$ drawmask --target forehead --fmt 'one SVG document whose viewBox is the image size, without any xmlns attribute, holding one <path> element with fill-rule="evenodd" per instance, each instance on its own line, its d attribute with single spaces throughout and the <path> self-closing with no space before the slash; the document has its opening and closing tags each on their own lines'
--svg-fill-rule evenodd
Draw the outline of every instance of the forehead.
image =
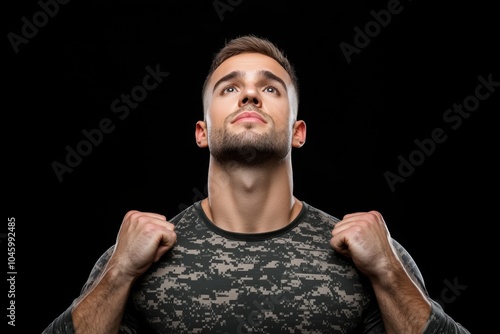
<svg viewBox="0 0 500 334">
<path fill-rule="evenodd" d="M 262 71 L 269 71 L 282 79 L 287 86 L 291 85 L 291 79 L 286 71 L 277 61 L 270 57 L 259 53 L 244 53 L 228 58 L 215 70 L 210 79 L 209 86 L 213 86 L 220 79 L 231 72 L 238 71 L 242 72 L 250 76 Z"/>
</svg>

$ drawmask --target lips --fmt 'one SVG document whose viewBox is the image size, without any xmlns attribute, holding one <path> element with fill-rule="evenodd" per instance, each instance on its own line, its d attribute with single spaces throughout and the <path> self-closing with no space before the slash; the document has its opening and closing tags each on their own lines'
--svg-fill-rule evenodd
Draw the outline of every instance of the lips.
<svg viewBox="0 0 500 334">
<path fill-rule="evenodd" d="M 243 112 L 237 116 L 231 123 L 235 123 L 239 121 L 260 121 L 264 123 L 267 123 L 261 115 L 255 112 Z"/>
</svg>

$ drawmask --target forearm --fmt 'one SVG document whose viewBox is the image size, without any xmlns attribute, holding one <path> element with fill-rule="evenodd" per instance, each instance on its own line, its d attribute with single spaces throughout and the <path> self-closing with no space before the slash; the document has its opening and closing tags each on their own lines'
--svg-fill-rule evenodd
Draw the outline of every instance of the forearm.
<svg viewBox="0 0 500 334">
<path fill-rule="evenodd" d="M 99 281 L 94 284 L 92 288 L 77 301 L 72 310 L 72 317 L 74 329 L 77 334 L 81 334 L 118 333 L 131 287 L 132 281 L 124 277 L 114 270 L 105 270 Z"/>
<path fill-rule="evenodd" d="M 431 313 L 431 305 L 427 298 L 422 292 L 414 283 L 401 267 L 401 270 L 393 272 L 385 276 L 383 280 L 373 280 L 372 283 L 377 299 L 384 324 L 387 334 L 397 333 L 418 334 L 423 333 Z"/>
</svg>

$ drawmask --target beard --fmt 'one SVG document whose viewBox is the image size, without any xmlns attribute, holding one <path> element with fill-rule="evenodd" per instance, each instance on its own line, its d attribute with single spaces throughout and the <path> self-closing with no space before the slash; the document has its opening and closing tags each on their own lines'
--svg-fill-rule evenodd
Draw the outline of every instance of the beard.
<svg viewBox="0 0 500 334">
<path fill-rule="evenodd" d="M 245 166 L 258 166 L 269 162 L 280 161 L 286 157 L 291 148 L 291 142 L 289 138 L 289 133 L 286 129 L 281 131 L 272 130 L 264 134 L 259 134 L 251 130 L 255 126 L 251 123 L 245 124 L 246 130 L 237 134 L 233 133 L 229 133 L 224 129 L 219 129 L 213 130 L 209 137 L 210 153 L 219 163 L 236 163 Z"/>
</svg>

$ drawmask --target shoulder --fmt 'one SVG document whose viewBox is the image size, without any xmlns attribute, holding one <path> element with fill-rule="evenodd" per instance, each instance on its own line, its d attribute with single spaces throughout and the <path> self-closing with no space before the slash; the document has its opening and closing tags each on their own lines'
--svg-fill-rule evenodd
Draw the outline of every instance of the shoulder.
<svg viewBox="0 0 500 334">
<path fill-rule="evenodd" d="M 314 220 L 315 220 L 326 223 L 333 226 L 336 223 L 340 221 L 340 219 L 333 215 L 323 210 L 313 206 L 303 201 L 302 200 L 303 206 L 303 210 L 302 210 L 305 219 Z"/>
<path fill-rule="evenodd" d="M 323 235 L 328 238 L 332 237 L 331 236 L 331 231 L 335 225 L 335 224 L 341 220 L 325 211 L 311 205 L 303 201 L 303 207 L 296 220 L 297 228 L 303 231 L 309 231 L 310 233 Z"/>
<path fill-rule="evenodd" d="M 198 218 L 200 210 L 201 210 L 200 201 L 198 201 L 185 208 L 173 217 L 167 220 L 170 222 L 175 225 L 179 224 L 179 222 L 184 221 L 189 221 Z"/>
</svg>

